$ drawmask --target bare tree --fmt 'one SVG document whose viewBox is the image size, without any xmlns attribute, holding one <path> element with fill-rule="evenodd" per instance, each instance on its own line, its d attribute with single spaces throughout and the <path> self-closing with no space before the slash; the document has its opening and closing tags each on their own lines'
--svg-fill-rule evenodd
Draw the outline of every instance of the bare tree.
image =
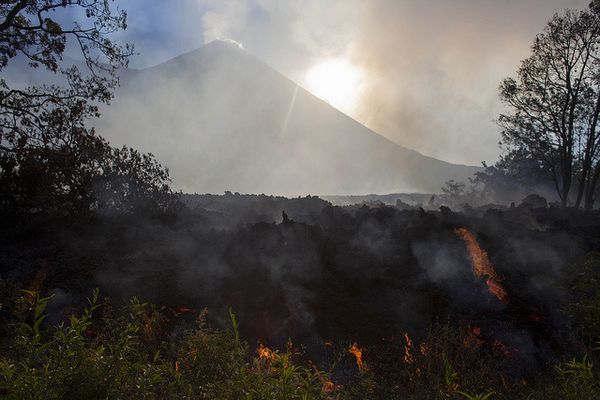
<svg viewBox="0 0 600 400">
<path fill-rule="evenodd" d="M 113 8 L 108 0 L 21 0 L 0 2 L 0 54 L 0 71 L 19 55 L 27 60 L 31 68 L 46 68 L 49 72 L 63 75 L 66 82 L 64 86 L 46 85 L 24 88 L 10 87 L 4 79 L 0 79 L 0 137 L 3 154 L 13 153 L 23 147 L 36 148 L 61 147 L 73 139 L 63 134 L 65 127 L 59 126 L 60 133 L 47 128 L 56 125 L 57 119 L 75 123 L 71 128 L 81 128 L 84 120 L 98 115 L 97 102 L 108 103 L 117 82 L 116 72 L 118 68 L 126 66 L 133 49 L 128 45 L 121 46 L 110 40 L 109 35 L 126 27 L 126 13 Z M 67 43 L 78 46 L 87 66 L 86 71 L 80 71 L 76 65 L 60 66 Z M 69 13 L 83 16 L 83 21 L 74 21 L 68 28 L 57 22 L 68 17 Z"/>
<path fill-rule="evenodd" d="M 13 87 L 4 79 L 0 79 L 0 209 L 26 210 L 43 208 L 47 210 L 88 210 L 92 207 L 105 205 L 121 209 L 128 207 L 145 193 L 168 194 L 168 171 L 158 164 L 151 155 L 141 154 L 131 149 L 113 149 L 88 126 L 89 119 L 99 116 L 98 104 L 110 102 L 115 87 L 118 83 L 118 70 L 127 66 L 134 49 L 128 44 L 121 45 L 113 40 L 111 34 L 126 28 L 126 13 L 115 7 L 112 0 L 10 0 L 0 2 L 0 72 L 12 62 L 26 62 L 29 68 L 39 68 L 63 78 L 64 84 L 43 84 L 27 87 Z M 71 45 L 83 58 L 85 66 L 69 65 L 63 61 L 64 52 Z M 72 18 L 76 19 L 71 24 L 64 22 Z"/>
<path fill-rule="evenodd" d="M 502 136 L 503 144 L 512 149 L 517 149 L 528 156 L 539 161 L 540 169 L 549 171 L 563 206 L 567 206 L 572 188 L 576 190 L 575 206 L 579 207 L 583 199 L 587 208 L 593 207 L 595 187 L 600 173 L 600 142 L 597 131 L 600 108 L 600 22 L 597 15 L 589 11 L 568 11 L 563 15 L 555 15 L 547 25 L 543 33 L 537 36 L 532 47 L 532 55 L 521 63 L 517 79 L 506 78 L 500 86 L 500 97 L 510 108 L 508 112 L 499 116 L 499 123 L 503 129 Z"/>
</svg>

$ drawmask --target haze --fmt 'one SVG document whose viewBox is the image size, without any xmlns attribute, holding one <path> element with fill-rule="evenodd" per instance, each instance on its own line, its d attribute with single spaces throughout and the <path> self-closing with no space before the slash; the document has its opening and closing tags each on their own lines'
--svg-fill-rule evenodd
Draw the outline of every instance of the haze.
<svg viewBox="0 0 600 400">
<path fill-rule="evenodd" d="M 495 120 L 501 109 L 496 90 L 501 79 L 514 74 L 520 60 L 527 57 L 532 40 L 554 13 L 566 8 L 586 8 L 588 0 L 527 0 L 523 1 L 463 0 L 452 1 L 428 0 L 421 1 L 351 0 L 320 1 L 312 0 L 282 2 L 273 0 L 181 0 L 176 5 L 156 0 L 130 0 L 120 5 L 129 11 L 129 28 L 118 38 L 134 42 L 140 55 L 132 61 L 132 66 L 140 68 L 158 64 L 182 53 L 198 48 L 214 39 L 230 39 L 239 42 L 246 50 L 296 82 L 314 92 L 307 81 L 307 74 L 318 65 L 331 60 L 345 62 L 362 71 L 354 100 L 333 104 L 353 118 L 397 143 L 433 157 L 450 162 L 477 165 L 482 161 L 493 162 L 497 160 L 499 135 Z"/>
</svg>

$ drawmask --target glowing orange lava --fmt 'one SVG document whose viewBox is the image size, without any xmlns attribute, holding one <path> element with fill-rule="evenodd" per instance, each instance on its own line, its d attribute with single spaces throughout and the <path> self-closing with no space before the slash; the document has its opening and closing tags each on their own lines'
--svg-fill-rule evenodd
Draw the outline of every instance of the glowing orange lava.
<svg viewBox="0 0 600 400">
<path fill-rule="evenodd" d="M 405 348 L 404 361 L 409 364 L 410 364 L 414 361 L 411 353 L 412 341 L 407 333 L 406 332 L 404 336 L 405 338 L 406 344 Z"/>
<path fill-rule="evenodd" d="M 508 303 L 508 294 L 501 284 L 501 280 L 490 261 L 486 252 L 479 245 L 474 235 L 467 228 L 457 228 L 453 231 L 465 242 L 470 259 L 472 264 L 473 272 L 476 278 L 487 277 L 486 284 L 490 293 L 503 303 Z"/>
<path fill-rule="evenodd" d="M 262 344 L 260 344 L 257 350 L 257 354 L 258 354 L 260 359 L 269 361 L 274 359 L 275 355 L 273 351 L 267 347 L 266 347 Z"/>
<path fill-rule="evenodd" d="M 348 351 L 355 356 L 357 365 L 360 371 L 361 370 L 365 370 L 368 368 L 367 367 L 362 358 L 362 350 L 358 345 L 357 343 L 353 343 L 349 348 Z"/>
</svg>

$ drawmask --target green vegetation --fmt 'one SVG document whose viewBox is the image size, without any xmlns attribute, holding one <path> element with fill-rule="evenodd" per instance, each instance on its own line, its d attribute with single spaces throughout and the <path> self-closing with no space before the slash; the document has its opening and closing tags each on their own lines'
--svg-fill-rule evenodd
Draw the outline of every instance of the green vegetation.
<svg viewBox="0 0 600 400">
<path fill-rule="evenodd" d="M 62 322 L 52 324 L 48 322 L 49 315 L 56 319 L 56 311 L 49 313 L 53 299 L 32 291 L 20 291 L 3 281 L 0 302 L 0 316 L 3 328 L 0 350 L 0 399 L 330 399 L 477 399 L 481 400 L 522 398 L 533 399 L 594 399 L 600 396 L 597 339 L 573 351 L 566 359 L 556 358 L 548 373 L 526 379 L 515 372 L 515 359 L 498 343 L 491 345 L 481 338 L 477 327 L 448 323 L 434 325 L 422 342 L 413 342 L 407 334 L 398 340 L 365 347 L 362 368 L 358 368 L 355 354 L 348 353 L 348 345 L 339 344 L 327 371 L 319 369 L 290 343 L 282 353 L 260 345 L 254 352 L 241 337 L 235 314 L 230 309 L 230 329 L 212 329 L 206 322 L 206 310 L 197 313 L 194 322 L 188 321 L 185 331 L 172 329 L 173 315 L 165 312 L 165 308 L 142 303 L 133 298 L 123 307 L 114 307 L 109 299 L 101 300 L 96 289 L 86 304 L 62 317 Z M 591 306 L 600 300 L 600 281 L 596 279 L 600 257 L 592 253 L 581 265 L 573 269 L 573 300 L 563 309 L 572 322 L 574 334 L 588 336 L 594 334 L 597 321 L 588 314 L 598 310 Z"/>
<path fill-rule="evenodd" d="M 133 299 L 122 310 L 114 310 L 108 302 L 99 302 L 97 290 L 78 316 L 70 314 L 68 321 L 43 329 L 46 308 L 52 298 L 42 297 L 37 293 L 25 291 L 23 296 L 14 303 L 17 318 L 9 325 L 14 334 L 3 350 L 0 360 L 0 395 L 7 399 L 246 399 L 320 399 L 329 397 L 322 389 L 326 374 L 315 369 L 297 365 L 291 348 L 282 353 L 269 351 L 267 355 L 252 356 L 246 343 L 240 340 L 235 317 L 232 313 L 232 329 L 227 331 L 210 330 L 204 325 L 202 313 L 199 317 L 197 327 L 169 342 L 157 340 L 157 331 L 164 322 L 164 317 L 153 307 Z"/>
</svg>

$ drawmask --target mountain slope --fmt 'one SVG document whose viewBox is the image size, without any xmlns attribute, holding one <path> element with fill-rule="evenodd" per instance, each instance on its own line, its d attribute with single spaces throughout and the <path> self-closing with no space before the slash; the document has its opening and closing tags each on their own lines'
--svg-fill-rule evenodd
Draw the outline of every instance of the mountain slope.
<svg viewBox="0 0 600 400">
<path fill-rule="evenodd" d="M 312 194 L 344 194 L 406 192 L 437 192 L 447 179 L 464 180 L 478 168 L 450 164 L 425 156 L 389 141 L 322 101 L 236 46 L 225 42 L 213 42 L 200 49 L 147 69 L 125 71 L 113 105 L 104 109 L 97 130 L 114 144 L 127 144 L 153 153 L 170 168 L 176 188 L 191 192 L 222 192 L 226 190 L 253 193 L 271 193 L 287 195 Z"/>
</svg>

